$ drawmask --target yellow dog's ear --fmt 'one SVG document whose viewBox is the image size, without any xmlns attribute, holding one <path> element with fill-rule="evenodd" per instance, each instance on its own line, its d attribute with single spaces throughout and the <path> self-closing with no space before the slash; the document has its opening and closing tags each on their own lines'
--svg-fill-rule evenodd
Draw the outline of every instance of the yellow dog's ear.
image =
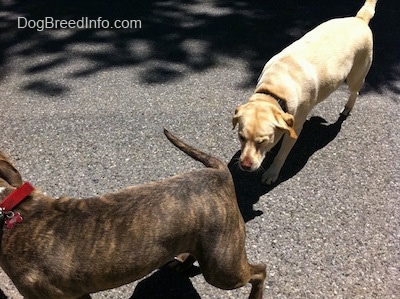
<svg viewBox="0 0 400 299">
<path fill-rule="evenodd" d="M 288 113 L 282 113 L 284 114 L 280 114 L 277 118 L 278 123 L 277 127 L 287 131 L 289 132 L 291 138 L 297 139 L 298 137 L 294 129 L 294 116 Z"/>
<path fill-rule="evenodd" d="M 235 128 L 239 120 L 240 116 L 241 116 L 240 111 L 241 106 L 239 106 L 235 109 L 235 113 L 232 119 L 232 123 L 233 127 L 232 129 L 236 129 Z"/>
</svg>

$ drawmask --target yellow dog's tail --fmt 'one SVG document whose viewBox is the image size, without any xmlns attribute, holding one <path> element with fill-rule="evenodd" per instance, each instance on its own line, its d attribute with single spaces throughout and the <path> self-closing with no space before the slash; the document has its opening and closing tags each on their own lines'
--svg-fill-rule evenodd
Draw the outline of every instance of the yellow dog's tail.
<svg viewBox="0 0 400 299">
<path fill-rule="evenodd" d="M 366 0 L 366 1 L 363 6 L 358 12 L 356 16 L 356 17 L 361 19 L 365 21 L 368 25 L 369 22 L 373 17 L 375 13 L 375 8 L 377 1 L 378 0 Z"/>
</svg>

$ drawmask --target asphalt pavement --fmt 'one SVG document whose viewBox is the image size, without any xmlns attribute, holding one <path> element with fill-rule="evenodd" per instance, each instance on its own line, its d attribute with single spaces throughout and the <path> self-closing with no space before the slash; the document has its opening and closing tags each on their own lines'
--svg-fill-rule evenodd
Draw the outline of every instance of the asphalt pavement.
<svg viewBox="0 0 400 299">
<path fill-rule="evenodd" d="M 264 298 L 397 298 L 400 293 L 400 256 L 399 119 L 400 88 L 399 25 L 400 4 L 395 1 L 378 1 L 377 12 L 371 23 L 375 41 L 374 63 L 361 94 L 350 117 L 344 121 L 338 116 L 349 96 L 345 85 L 313 110 L 275 186 L 265 187 L 260 182 L 261 173 L 242 173 L 237 166 L 239 143 L 230 121 L 235 107 L 247 101 L 253 90 L 264 63 L 275 53 L 321 22 L 333 17 L 354 15 L 364 1 L 326 0 L 322 6 L 318 0 L 298 1 L 174 1 L 40 1 L 29 2 L 16 0 L 0 2 L 0 111 L 1 149 L 11 156 L 24 178 L 54 197 L 62 196 L 85 197 L 112 191 L 130 185 L 156 180 L 203 167 L 172 147 L 162 133 L 164 127 L 195 146 L 218 157 L 229 165 L 235 181 L 239 204 L 246 223 L 248 256 L 252 262 L 263 262 L 268 266 Z M 229 291 L 220 290 L 207 284 L 202 275 L 189 278 L 161 268 L 142 280 L 120 288 L 95 294 L 92 298 L 186 298 L 245 298 L 249 293 L 250 287 Z M 79 28 L 61 29 L 18 28 L 18 17 L 36 21 L 49 17 L 61 20 L 78 20 L 85 17 L 95 20 L 140 20 L 140 26 L 131 29 Z M 0 272 L 0 286 L 9 298 L 21 298 L 5 275 Z"/>
</svg>

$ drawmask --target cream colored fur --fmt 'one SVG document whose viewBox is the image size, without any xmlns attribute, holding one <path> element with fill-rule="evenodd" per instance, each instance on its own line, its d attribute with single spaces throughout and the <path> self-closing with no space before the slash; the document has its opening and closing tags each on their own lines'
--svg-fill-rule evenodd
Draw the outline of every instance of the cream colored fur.
<svg viewBox="0 0 400 299">
<path fill-rule="evenodd" d="M 262 181 L 267 184 L 275 182 L 284 163 L 298 136 L 309 113 L 314 106 L 324 100 L 346 80 L 350 93 L 349 98 L 342 113 L 347 116 L 352 109 L 372 63 L 373 41 L 372 33 L 368 25 L 370 19 L 374 16 L 376 0 L 367 0 L 355 17 L 333 19 L 323 23 L 293 43 L 269 60 L 266 64 L 260 76 L 254 93 L 247 103 L 238 107 L 233 118 L 234 127 L 239 124 L 239 138 L 241 142 L 241 154 L 239 164 L 244 171 L 255 171 L 259 168 L 267 152 L 283 137 L 282 145 L 272 164 L 265 172 L 262 177 Z M 285 113 L 277 102 L 278 98 L 286 103 L 287 110 Z"/>
</svg>

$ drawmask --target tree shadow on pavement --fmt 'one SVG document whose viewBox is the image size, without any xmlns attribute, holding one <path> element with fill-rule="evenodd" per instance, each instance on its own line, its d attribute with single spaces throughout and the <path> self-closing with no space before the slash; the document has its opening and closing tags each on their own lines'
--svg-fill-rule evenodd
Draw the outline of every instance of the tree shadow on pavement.
<svg viewBox="0 0 400 299">
<path fill-rule="evenodd" d="M 116 68 L 140 66 L 140 83 L 147 84 L 174 83 L 184 76 L 219 66 L 221 59 L 239 59 L 246 62 L 249 71 L 243 77 L 243 87 L 254 86 L 263 65 L 270 57 L 320 23 L 330 18 L 342 16 L 353 16 L 365 1 L 326 0 L 322 6 L 320 0 L 295 1 L 291 0 L 271 1 L 259 0 L 237 1 L 171 1 L 151 0 L 145 1 L 125 0 L 113 1 L 43 0 L 29 1 L 15 0 L 0 2 L 0 21 L 2 29 L 0 36 L 0 80 L 5 77 L 16 61 L 23 66 L 19 69 L 22 91 L 52 96 L 58 96 L 70 93 L 73 80 L 77 80 Z M 377 13 L 371 24 L 375 37 L 375 60 L 367 81 L 369 88 L 378 91 L 388 88 L 399 94 L 397 83 L 400 77 L 398 44 L 400 40 L 398 28 L 400 9 L 395 0 L 378 1 Z M 43 20 L 47 17 L 66 21 L 87 18 L 94 23 L 89 29 L 48 29 L 28 28 L 24 20 Z M 129 29 L 111 28 L 114 20 L 140 20 L 142 25 Z M 55 69 L 59 72 L 59 76 L 54 76 Z"/>
<path fill-rule="evenodd" d="M 327 124 L 326 120 L 320 117 L 312 117 L 305 122 L 303 129 L 287 159 L 282 169 L 278 180 L 273 184 L 268 186 L 261 183 L 262 172 L 258 171 L 251 173 L 241 171 L 238 165 L 238 161 L 240 154 L 240 150 L 235 154 L 228 165 L 231 171 L 234 181 L 240 210 L 245 221 L 249 221 L 262 214 L 262 212 L 253 210 L 253 205 L 258 202 L 259 198 L 267 193 L 281 183 L 291 178 L 295 175 L 304 167 L 311 156 L 317 151 L 321 149 L 334 139 L 340 131 L 345 118 L 344 116 L 340 115 L 336 122 L 332 124 Z M 268 169 L 279 149 L 281 143 L 278 143 L 265 158 L 262 165 L 263 169 Z"/>
</svg>

